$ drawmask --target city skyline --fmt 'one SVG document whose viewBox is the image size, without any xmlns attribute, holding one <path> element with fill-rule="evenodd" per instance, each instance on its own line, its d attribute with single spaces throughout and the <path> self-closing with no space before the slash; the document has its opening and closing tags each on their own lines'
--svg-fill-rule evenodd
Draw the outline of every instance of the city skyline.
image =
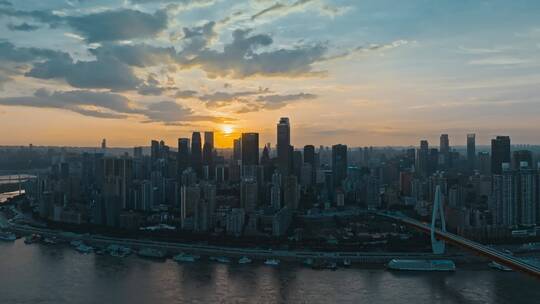
<svg viewBox="0 0 540 304">
<path fill-rule="evenodd" d="M 538 71 L 540 24 L 537 20 L 540 5 L 533 1 L 440 2 L 338 1 L 317 0 L 232 2 L 223 0 L 170 1 L 166 0 L 96 1 L 59 1 L 41 2 L 0 1 L 0 14 L 0 108 L 3 145 L 95 146 L 105 137 L 109 146 L 125 147 L 145 145 L 152 138 L 161 138 L 170 143 L 197 130 L 215 132 L 215 147 L 232 147 L 234 139 L 246 132 L 259 132 L 261 143 L 275 142 L 275 125 L 280 117 L 289 117 L 293 126 L 289 141 L 296 146 L 342 143 L 352 146 L 415 146 L 420 138 L 425 138 L 432 144 L 438 142 L 441 132 L 449 135 L 451 145 L 465 145 L 467 133 L 475 133 L 477 145 L 486 145 L 498 135 L 510 135 L 514 144 L 540 144 L 540 136 L 536 130 L 539 76 Z"/>
</svg>

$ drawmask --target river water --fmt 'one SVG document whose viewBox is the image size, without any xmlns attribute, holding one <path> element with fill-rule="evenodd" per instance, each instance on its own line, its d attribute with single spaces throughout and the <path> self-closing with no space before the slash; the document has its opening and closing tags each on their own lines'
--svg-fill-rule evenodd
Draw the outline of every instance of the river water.
<svg viewBox="0 0 540 304">
<path fill-rule="evenodd" d="M 399 273 L 376 269 L 351 268 L 334 271 L 317 271 L 294 264 L 283 264 L 278 267 L 265 266 L 260 261 L 250 265 L 219 264 L 206 261 L 181 265 L 171 260 L 163 261 L 154 261 L 131 256 L 127 258 L 81 254 L 66 246 L 25 245 L 23 239 L 13 242 L 0 242 L 0 303 L 216 303 L 410 303 L 540 303 L 540 282 L 520 273 L 495 271 L 491 269 L 479 270 L 458 269 L 455 273 Z"/>
</svg>

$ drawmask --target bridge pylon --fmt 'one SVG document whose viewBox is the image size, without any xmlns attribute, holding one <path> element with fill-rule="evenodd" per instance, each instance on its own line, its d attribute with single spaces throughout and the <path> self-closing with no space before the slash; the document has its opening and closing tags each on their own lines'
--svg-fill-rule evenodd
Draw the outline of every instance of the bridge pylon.
<svg viewBox="0 0 540 304">
<path fill-rule="evenodd" d="M 431 227 L 431 234 L 430 232 L 432 246 L 432 250 L 434 254 L 445 254 L 445 244 L 444 240 L 437 240 L 435 231 L 437 220 L 439 220 L 441 226 L 439 229 L 444 232 L 446 232 L 446 228 L 445 221 L 444 211 L 442 203 L 442 195 L 440 185 L 436 185 L 435 196 L 433 204 Z"/>
</svg>

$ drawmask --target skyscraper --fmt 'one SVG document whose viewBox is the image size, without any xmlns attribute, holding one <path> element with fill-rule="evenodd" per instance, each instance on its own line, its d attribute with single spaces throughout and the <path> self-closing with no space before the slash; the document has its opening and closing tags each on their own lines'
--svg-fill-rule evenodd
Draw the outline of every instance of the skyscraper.
<svg viewBox="0 0 540 304">
<path fill-rule="evenodd" d="M 305 145 L 304 148 L 303 152 L 304 162 L 312 165 L 312 167 L 315 167 L 315 147 L 312 145 Z"/>
<path fill-rule="evenodd" d="M 443 167 L 448 167 L 450 164 L 450 150 L 448 134 L 441 134 L 440 139 L 440 146 L 439 148 L 440 156 L 442 160 L 441 165 L 442 163 Z"/>
<path fill-rule="evenodd" d="M 525 150 L 516 150 L 518 151 L 513 151 L 512 155 L 513 161 L 512 159 L 513 169 L 518 170 L 522 168 L 523 167 L 521 163 L 524 162 L 527 164 L 527 168 L 532 169 L 533 167 L 533 159 L 531 151 Z"/>
<path fill-rule="evenodd" d="M 467 134 L 467 160 L 468 166 L 470 170 L 474 170 L 475 169 L 476 161 L 476 154 L 475 139 L 475 135 L 476 134 L 472 133 L 471 134 Z"/>
<path fill-rule="evenodd" d="M 421 140 L 420 143 L 420 147 L 417 151 L 416 162 L 416 171 L 425 176 L 429 175 L 428 174 L 429 168 L 429 145 L 427 140 Z"/>
<path fill-rule="evenodd" d="M 190 142 L 188 138 L 179 138 L 178 141 L 177 165 L 178 167 L 178 175 L 180 176 L 184 170 L 188 168 L 190 164 L 190 153 L 189 148 Z"/>
<path fill-rule="evenodd" d="M 278 167 L 281 173 L 285 176 L 289 174 L 291 170 L 292 158 L 292 151 L 290 143 L 290 127 L 289 118 L 285 117 L 282 117 L 277 125 L 277 149 L 278 163 Z"/>
<path fill-rule="evenodd" d="M 201 140 L 201 136 L 199 132 L 193 132 L 192 136 L 191 147 L 191 165 L 194 170 L 200 178 L 202 175 L 202 161 Z"/>
<path fill-rule="evenodd" d="M 259 133 L 242 133 L 241 144 L 242 166 L 254 166 L 258 165 L 259 161 Z"/>
<path fill-rule="evenodd" d="M 151 143 L 151 158 L 152 162 L 160 158 L 160 149 L 159 142 L 156 140 L 152 140 Z"/>
<path fill-rule="evenodd" d="M 342 181 L 346 178 L 347 172 L 347 146 L 342 144 L 332 145 L 332 171 L 334 186 L 340 186 Z"/>
<path fill-rule="evenodd" d="M 492 174 L 502 174 L 502 163 L 510 163 L 510 137 L 506 136 L 498 136 L 491 141 L 491 170 Z"/>
<path fill-rule="evenodd" d="M 212 174 L 213 170 L 213 166 L 214 160 L 213 161 L 214 143 L 214 133 L 210 131 L 206 131 L 208 132 L 204 132 L 204 144 L 203 148 L 202 161 L 203 165 L 207 167 L 209 175 L 211 175 L 210 178 L 214 175 Z"/>
<path fill-rule="evenodd" d="M 241 152 L 241 138 L 239 138 L 233 140 L 233 159 L 234 161 L 238 161 L 241 160 L 242 157 Z"/>
</svg>

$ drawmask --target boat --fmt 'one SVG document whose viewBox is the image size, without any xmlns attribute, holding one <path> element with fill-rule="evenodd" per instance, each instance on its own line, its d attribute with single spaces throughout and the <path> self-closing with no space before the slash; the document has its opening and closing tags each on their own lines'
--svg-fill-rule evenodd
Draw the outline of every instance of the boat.
<svg viewBox="0 0 540 304">
<path fill-rule="evenodd" d="M 210 260 L 215 261 L 221 263 L 230 263 L 230 259 L 226 257 L 210 257 Z"/>
<path fill-rule="evenodd" d="M 494 261 L 493 261 L 489 263 L 488 266 L 494 269 L 496 269 L 502 271 L 512 271 L 512 269 L 508 267 L 498 263 Z"/>
<path fill-rule="evenodd" d="M 55 237 L 46 237 L 45 239 L 44 237 L 43 243 L 49 245 L 54 245 L 58 243 L 57 238 Z"/>
<path fill-rule="evenodd" d="M 143 248 L 138 251 L 138 255 L 142 257 L 152 258 L 156 258 L 160 259 L 165 258 L 166 253 L 162 251 L 157 249 L 151 248 Z"/>
<path fill-rule="evenodd" d="M 26 236 L 24 242 L 26 244 L 31 244 L 37 242 L 42 239 L 41 235 L 37 234 L 31 234 L 33 235 Z"/>
<path fill-rule="evenodd" d="M 344 259 L 343 262 L 342 261 L 344 267 L 349 267 L 353 264 L 352 263 L 350 259 Z"/>
<path fill-rule="evenodd" d="M 279 266 L 280 264 L 280 260 L 276 259 L 267 259 L 264 263 L 265 265 L 274 266 Z"/>
<path fill-rule="evenodd" d="M 303 263 L 304 265 L 308 266 L 312 266 L 314 262 L 315 261 L 311 258 L 308 258 L 304 260 Z"/>
<path fill-rule="evenodd" d="M 387 264 L 387 268 L 393 270 L 419 271 L 455 271 L 456 268 L 454 262 L 450 260 L 432 260 L 410 259 L 393 259 Z"/>
<path fill-rule="evenodd" d="M 337 264 L 336 262 L 328 261 L 324 261 L 318 260 L 314 262 L 311 267 L 316 270 L 328 269 L 333 270 L 337 270 Z"/>
<path fill-rule="evenodd" d="M 78 252 L 86 254 L 93 252 L 93 247 L 87 245 L 83 243 L 82 243 L 76 247 L 75 248 Z"/>
<path fill-rule="evenodd" d="M 247 264 L 252 263 L 252 259 L 251 259 L 248 257 L 244 256 L 242 257 L 238 260 L 238 264 Z"/>
<path fill-rule="evenodd" d="M 131 254 L 132 252 L 131 248 L 118 245 L 114 244 L 109 244 L 105 250 L 106 251 L 112 256 L 115 257 L 125 257 Z"/>
<path fill-rule="evenodd" d="M 84 243 L 80 240 L 72 240 L 70 243 L 71 246 L 76 247 L 80 246 L 80 245 Z"/>
<path fill-rule="evenodd" d="M 16 236 L 16 235 L 10 232 L 6 232 L 0 231 L 0 240 L 7 241 L 15 241 L 17 237 Z"/>
<path fill-rule="evenodd" d="M 173 257 L 173 260 L 177 262 L 195 262 L 198 258 L 198 256 L 182 253 L 179 254 Z"/>
</svg>

